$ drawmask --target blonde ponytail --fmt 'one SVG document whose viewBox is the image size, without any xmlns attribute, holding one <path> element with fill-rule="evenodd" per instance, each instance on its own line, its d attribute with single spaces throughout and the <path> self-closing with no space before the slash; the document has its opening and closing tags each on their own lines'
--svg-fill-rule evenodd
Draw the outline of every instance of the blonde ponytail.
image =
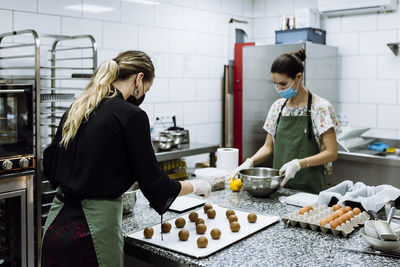
<svg viewBox="0 0 400 267">
<path fill-rule="evenodd" d="M 70 109 L 67 119 L 64 124 L 62 131 L 62 139 L 60 144 L 67 148 L 68 144 L 75 136 L 82 122 L 88 120 L 91 113 L 104 98 L 109 97 L 113 97 L 118 93 L 111 90 L 111 84 L 115 81 L 129 79 L 133 74 L 144 73 L 143 82 L 152 82 L 154 78 L 154 66 L 151 60 L 147 54 L 141 51 L 135 51 L 133 50 L 121 52 L 118 56 L 111 60 L 106 61 L 102 63 L 93 76 L 83 93 L 75 100 Z"/>
<path fill-rule="evenodd" d="M 90 114 L 103 99 L 112 93 L 111 86 L 118 76 L 119 68 L 117 63 L 113 60 L 109 60 L 102 63 L 81 95 L 75 100 L 70 109 L 62 130 L 62 139 L 60 144 L 67 148 L 69 142 L 73 139 L 77 132 L 79 127 L 84 119 L 88 120 Z M 112 96 L 116 96 L 116 91 L 115 91 Z"/>
</svg>

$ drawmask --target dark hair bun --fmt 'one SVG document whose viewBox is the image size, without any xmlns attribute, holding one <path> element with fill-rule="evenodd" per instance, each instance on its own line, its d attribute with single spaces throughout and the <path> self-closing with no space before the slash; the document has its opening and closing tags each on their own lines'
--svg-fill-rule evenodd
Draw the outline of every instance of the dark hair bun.
<svg viewBox="0 0 400 267">
<path fill-rule="evenodd" d="M 306 58 L 306 56 L 304 48 L 302 48 L 297 51 L 292 53 L 292 55 L 293 55 L 298 58 L 301 62 L 304 62 Z"/>
</svg>

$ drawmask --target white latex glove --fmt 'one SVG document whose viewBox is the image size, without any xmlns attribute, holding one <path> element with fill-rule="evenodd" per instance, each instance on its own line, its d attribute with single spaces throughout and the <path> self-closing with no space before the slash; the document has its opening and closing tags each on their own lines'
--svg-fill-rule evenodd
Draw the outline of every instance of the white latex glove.
<svg viewBox="0 0 400 267">
<path fill-rule="evenodd" d="M 229 181 L 234 178 L 235 178 L 239 171 L 243 169 L 247 169 L 253 167 L 253 160 L 251 158 L 247 158 L 245 162 L 244 162 L 238 167 L 234 170 L 228 175 L 227 180 Z"/>
<path fill-rule="evenodd" d="M 285 176 L 281 183 L 280 187 L 282 188 L 290 179 L 292 179 L 301 168 L 300 163 L 298 159 L 295 159 L 291 161 L 284 164 L 279 171 L 279 174 L 282 175 L 284 174 Z"/>
<path fill-rule="evenodd" d="M 188 182 L 192 184 L 193 188 L 193 193 L 198 196 L 207 197 L 210 195 L 211 191 L 211 187 L 210 183 L 204 180 L 200 179 L 195 179 L 197 180 L 189 180 Z"/>
</svg>

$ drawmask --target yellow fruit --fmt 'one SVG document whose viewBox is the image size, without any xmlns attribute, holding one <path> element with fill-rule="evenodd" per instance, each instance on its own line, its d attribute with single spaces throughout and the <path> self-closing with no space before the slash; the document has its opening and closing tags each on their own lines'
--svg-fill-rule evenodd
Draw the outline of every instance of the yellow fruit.
<svg viewBox="0 0 400 267">
<path fill-rule="evenodd" d="M 231 190 L 235 192 L 240 191 L 241 188 L 243 184 L 242 183 L 241 179 L 237 179 L 235 178 L 231 180 L 230 185 Z"/>
</svg>

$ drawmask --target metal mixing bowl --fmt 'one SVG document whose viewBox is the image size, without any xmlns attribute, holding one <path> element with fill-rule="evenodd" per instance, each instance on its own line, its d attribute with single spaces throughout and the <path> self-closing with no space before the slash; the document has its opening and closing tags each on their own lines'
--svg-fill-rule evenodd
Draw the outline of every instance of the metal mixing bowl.
<svg viewBox="0 0 400 267">
<path fill-rule="evenodd" d="M 239 171 L 239 175 L 243 182 L 243 188 L 247 191 L 254 196 L 261 197 L 267 197 L 271 195 L 277 191 L 285 175 L 279 175 L 279 170 L 270 168 L 258 167 L 253 167 L 255 168 L 245 169 Z"/>
<path fill-rule="evenodd" d="M 136 202 L 136 190 L 129 190 L 122 195 L 123 209 L 123 214 L 126 214 L 131 213 Z"/>
<path fill-rule="evenodd" d="M 167 150 L 171 148 L 174 144 L 174 139 L 172 138 L 167 137 L 163 136 L 159 136 L 154 138 L 153 139 L 153 145 L 156 150 Z"/>
</svg>

